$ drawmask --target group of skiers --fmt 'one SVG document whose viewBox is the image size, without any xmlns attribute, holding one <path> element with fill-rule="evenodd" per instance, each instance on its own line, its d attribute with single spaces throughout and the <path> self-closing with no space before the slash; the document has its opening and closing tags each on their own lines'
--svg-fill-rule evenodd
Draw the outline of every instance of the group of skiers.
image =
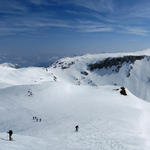
<svg viewBox="0 0 150 150">
<path fill-rule="evenodd" d="M 37 122 L 41 122 L 42 120 L 42 119 L 35 116 L 33 116 L 33 120 L 35 120 Z"/>
<path fill-rule="evenodd" d="M 10 130 L 7 132 L 9 135 L 9 141 L 10 141 L 14 140 L 12 138 L 13 132 L 14 131 Z M 79 125 L 76 125 L 75 128 L 75 132 L 78 132 L 79 130 Z M 33 120 L 38 119 L 35 115 L 33 118 Z M 41 118 L 38 120 L 41 122 L 40 120 Z"/>
<path fill-rule="evenodd" d="M 28 90 L 28 96 L 32 96 L 33 94 L 31 90 Z"/>
</svg>

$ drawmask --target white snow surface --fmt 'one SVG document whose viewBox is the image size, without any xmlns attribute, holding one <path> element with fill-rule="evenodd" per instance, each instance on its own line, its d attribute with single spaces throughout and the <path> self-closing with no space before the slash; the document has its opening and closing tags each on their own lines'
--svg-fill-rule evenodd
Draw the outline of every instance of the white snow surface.
<svg viewBox="0 0 150 150">
<path fill-rule="evenodd" d="M 127 53 L 113 53 L 95 54 L 93 55 L 89 54 L 82 56 L 64 58 L 60 60 L 50 68 L 48 69 L 51 71 L 57 76 L 58 76 L 60 80 L 66 80 L 75 84 L 79 84 L 96 86 L 107 85 L 115 85 L 124 86 L 129 89 L 132 93 L 138 97 L 147 101 L 150 101 L 150 66 L 150 49 L 146 50 L 140 51 L 137 52 Z M 143 55 L 147 56 L 144 59 L 140 60 L 136 60 L 133 64 L 127 63 L 123 63 L 121 68 L 120 69 L 118 73 L 112 71 L 116 69 L 115 65 L 109 68 L 104 68 L 100 70 L 90 71 L 88 67 L 89 64 L 92 64 L 103 60 L 107 58 L 114 58 L 126 56 L 145 56 Z M 87 72 L 88 74 L 87 76 L 82 74 L 81 72 Z M 128 78 L 127 75 L 130 71 L 130 75 Z M 62 69 L 62 67 L 66 67 L 68 69 Z"/>
<path fill-rule="evenodd" d="M 0 76 L 0 141 L 0 150 L 150 150 L 150 103 L 139 98 L 134 95 L 126 88 L 127 96 L 120 95 L 120 88 L 121 82 L 125 77 L 122 70 L 118 75 L 120 84 L 114 86 L 112 82 L 116 82 L 117 75 L 107 74 L 101 76 L 101 72 L 90 72 L 87 68 L 87 64 L 102 59 L 106 54 L 101 55 L 89 55 L 72 58 L 65 58 L 61 60 L 48 69 L 32 67 L 19 69 L 12 68 L 9 66 L 0 66 L 1 75 Z M 141 72 L 148 72 L 149 61 L 146 59 L 134 62 L 134 69 L 132 70 L 136 78 L 132 74 L 129 81 L 137 85 L 139 79 L 145 81 L 145 77 L 141 76 Z M 13 141 L 8 141 L 8 136 L 6 132 L 11 129 L 14 131 L 13 137 Z M 68 69 L 61 69 L 61 64 L 57 64 L 65 61 L 67 67 L 72 61 L 76 63 L 70 65 Z M 37 122 L 31 118 L 35 116 L 42 119 L 42 122 Z M 81 71 L 88 71 L 88 76 L 82 76 Z M 79 124 L 79 132 L 75 132 L 75 126 Z M 140 81 L 140 85 L 142 88 L 146 85 Z M 132 83 L 125 84 L 132 88 Z M 109 57 L 113 55 L 116 56 L 115 54 L 109 54 Z M 116 54 L 120 56 L 125 54 Z"/>
<path fill-rule="evenodd" d="M 16 85 L 23 85 L 38 84 L 45 81 L 53 81 L 53 75 L 49 73 L 45 70 L 45 68 L 30 67 L 26 68 L 17 69 L 11 66 L 2 64 L 1 66 L 0 64 L 0 73 L 1 71 L 0 80 L 0 88 L 10 87 Z"/>
</svg>

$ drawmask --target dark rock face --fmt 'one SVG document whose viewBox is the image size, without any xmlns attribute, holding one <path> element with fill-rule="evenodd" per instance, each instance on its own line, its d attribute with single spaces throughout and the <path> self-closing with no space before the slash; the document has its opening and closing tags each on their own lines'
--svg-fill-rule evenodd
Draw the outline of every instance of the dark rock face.
<svg viewBox="0 0 150 150">
<path fill-rule="evenodd" d="M 67 63 L 61 66 L 61 69 L 65 69 L 70 68 L 71 65 L 75 64 L 75 62 L 72 62 L 68 63 L 67 65 Z"/>
<path fill-rule="evenodd" d="M 65 69 L 70 68 L 71 64 L 72 65 L 76 63 L 74 62 L 73 61 L 69 63 L 56 61 L 54 65 L 53 63 L 53 68 L 61 67 L 61 69 Z"/>
<path fill-rule="evenodd" d="M 87 73 L 89 72 L 83 71 L 80 73 L 86 76 L 89 74 Z"/>
<path fill-rule="evenodd" d="M 116 67 L 115 70 L 112 71 L 119 72 L 120 68 L 122 67 L 123 63 L 134 64 L 134 63 L 136 60 L 140 60 L 145 58 L 145 55 L 140 55 L 142 56 L 130 56 L 116 57 L 112 58 L 114 57 L 109 57 L 101 61 L 97 62 L 93 64 L 89 64 L 88 67 L 90 71 L 93 71 L 97 69 L 101 69 L 106 68 L 104 69 L 110 68 L 114 66 Z"/>
</svg>

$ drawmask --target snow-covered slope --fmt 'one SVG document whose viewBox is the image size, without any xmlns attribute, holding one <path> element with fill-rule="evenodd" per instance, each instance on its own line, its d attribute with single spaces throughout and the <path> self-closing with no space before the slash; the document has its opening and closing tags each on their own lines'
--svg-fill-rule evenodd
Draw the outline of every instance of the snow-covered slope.
<svg viewBox="0 0 150 150">
<path fill-rule="evenodd" d="M 13 68 L 12 66 L 4 65 L 0 66 L 1 75 L 0 76 L 0 115 L 0 150 L 61 150 L 143 150 L 150 150 L 150 121 L 149 117 L 150 113 L 150 106 L 149 102 L 144 101 L 132 94 L 134 92 L 134 87 L 136 87 L 135 94 L 140 97 L 143 92 L 147 93 L 144 89 L 149 88 L 149 84 L 145 85 L 149 72 L 149 57 L 139 53 L 127 54 L 111 54 L 89 55 L 78 57 L 62 59 L 46 69 L 33 67 L 18 69 Z M 8 136 L 6 132 L 10 129 L 14 130 L 13 141 L 8 141 Z M 126 88 L 127 96 L 121 95 L 120 92 L 120 88 L 123 84 Z M 33 120 L 33 116 L 43 119 L 41 122 Z M 79 132 L 75 132 L 75 125 L 79 125 Z M 138 91 L 138 87 L 141 87 L 141 94 L 137 95 Z M 144 76 L 142 76 L 142 72 L 146 72 Z M 131 93 L 127 88 L 133 91 Z M 147 94 L 146 98 L 150 96 Z M 100 67 L 104 65 L 106 67 Z"/>
<path fill-rule="evenodd" d="M 149 142 L 150 124 L 149 120 L 150 108 L 149 104 L 137 98 L 127 91 L 128 96 L 124 96 L 114 89 L 120 87 L 109 86 L 93 87 L 72 85 L 72 84 L 64 82 L 52 82 L 50 83 L 44 83 L 40 85 L 30 85 L 10 87 L 0 90 L 0 112 L 1 116 L 0 123 L 0 149 L 5 150 L 9 149 L 16 150 L 22 149 L 23 150 L 39 149 L 54 150 L 70 150 L 79 149 L 90 150 L 88 149 L 97 150 L 103 150 L 107 149 L 116 150 L 148 150 L 150 147 Z M 14 141 L 11 142 L 7 141 L 7 134 L 3 132 L 13 128 L 14 133 L 13 137 Z M 36 122 L 32 120 L 33 115 L 42 118 L 42 122 Z M 80 127 L 78 133 L 76 133 L 74 128 L 77 123 Z M 32 96 L 28 96 L 29 87 L 33 94 Z"/>
<path fill-rule="evenodd" d="M 66 79 L 67 80 L 76 84 L 90 85 L 94 86 L 105 85 L 115 85 L 124 86 L 128 88 L 133 94 L 139 97 L 148 101 L 150 101 L 150 91 L 149 93 L 150 87 L 150 50 L 145 50 L 147 51 L 143 51 L 131 53 L 101 54 L 90 55 L 90 54 L 78 57 L 69 58 L 65 58 L 58 61 L 54 64 L 53 65 L 53 69 L 51 66 L 50 70 L 55 73 L 55 75 L 59 77 L 62 80 Z"/>
<path fill-rule="evenodd" d="M 23 68 L 17 69 L 12 66 L 13 65 L 4 64 L 0 64 L 0 88 L 10 87 L 16 85 L 33 84 L 38 84 L 42 82 L 48 81 L 52 81 L 56 80 L 53 74 L 48 72 L 47 69 L 38 67 L 33 67 Z"/>
</svg>

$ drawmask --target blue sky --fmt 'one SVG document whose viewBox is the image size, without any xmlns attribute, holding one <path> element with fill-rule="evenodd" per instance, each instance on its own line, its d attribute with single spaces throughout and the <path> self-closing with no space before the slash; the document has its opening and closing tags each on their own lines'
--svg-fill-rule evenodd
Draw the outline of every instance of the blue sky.
<svg viewBox="0 0 150 150">
<path fill-rule="evenodd" d="M 0 0 L 0 53 L 9 53 L 23 55 L 43 54 L 58 55 L 79 55 L 87 53 L 114 52 L 119 51 L 131 51 L 150 48 L 150 0 Z"/>
</svg>

